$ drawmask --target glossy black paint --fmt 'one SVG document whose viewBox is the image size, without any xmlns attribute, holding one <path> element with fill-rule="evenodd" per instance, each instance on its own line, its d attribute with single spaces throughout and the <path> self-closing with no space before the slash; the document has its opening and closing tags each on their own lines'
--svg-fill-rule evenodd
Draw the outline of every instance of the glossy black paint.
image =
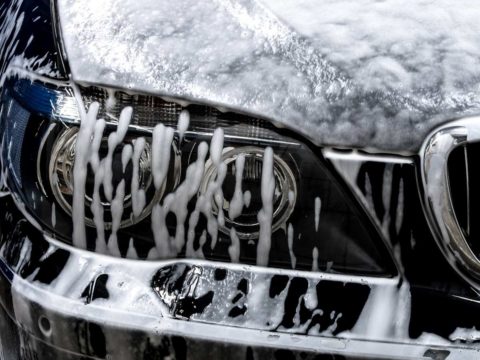
<svg viewBox="0 0 480 360">
<path fill-rule="evenodd" d="M 17 340 L 8 340 L 12 347 L 9 351 L 23 354 L 21 358 L 70 359 L 96 357 L 103 359 L 107 354 L 105 346 L 105 331 L 112 331 L 109 324 L 103 324 L 86 321 L 81 318 L 75 319 L 62 319 L 62 314 L 47 314 L 51 322 L 71 324 L 77 336 L 70 341 L 82 357 L 64 353 L 39 342 L 20 329 L 12 321 L 14 304 L 10 292 L 10 281 L 2 271 L 0 277 L 0 297 L 2 305 L 0 324 L 11 327 L 13 331 L 8 334 Z M 326 355 L 317 355 L 286 350 L 245 347 L 229 344 L 202 342 L 197 340 L 166 336 L 161 337 L 155 341 L 156 346 L 151 343 L 151 335 L 141 334 L 132 329 L 123 329 L 130 339 L 132 346 L 132 356 L 145 359 L 153 359 L 160 354 L 174 354 L 176 359 L 207 358 L 211 356 L 233 354 L 232 358 L 268 358 L 316 359 Z M 0 233 L 5 234 L 4 230 L 14 226 L 17 230 L 0 237 L 0 247 L 8 257 L 4 261 L 12 261 L 4 265 L 10 268 L 18 268 L 17 274 L 25 278 L 32 274 L 24 269 L 44 269 L 48 259 L 62 257 L 62 251 L 54 252 L 43 261 L 39 260 L 47 254 L 48 244 L 30 224 L 23 219 L 23 215 L 17 210 L 10 197 L 0 198 Z M 328 294 L 318 306 L 327 309 L 336 301 L 334 294 L 339 290 L 346 300 L 342 308 L 345 313 L 344 319 L 349 319 L 348 312 L 358 315 L 363 306 L 360 302 L 357 307 L 351 306 L 359 290 L 366 300 L 369 289 L 358 284 L 357 289 L 351 284 L 339 289 L 343 285 L 322 281 L 317 286 L 317 292 Z M 154 291 L 162 290 L 179 293 L 188 292 L 189 276 L 192 268 L 186 265 L 180 265 L 160 269 L 152 278 L 152 287 Z M 186 297 L 172 304 L 172 313 L 180 318 L 187 319 L 194 313 L 203 311 L 210 303 L 213 292 L 199 298 Z M 282 323 L 287 329 L 295 312 L 294 305 L 305 291 L 305 281 L 300 278 L 293 278 L 290 282 L 288 300 L 285 305 L 285 315 Z M 109 274 L 103 274 L 94 278 L 82 294 L 85 305 L 93 303 L 98 299 L 108 299 L 108 292 L 105 288 Z M 63 262 L 59 262 L 54 271 L 42 272 L 42 276 L 35 281 L 50 284 L 60 276 Z M 19 245 L 27 241 L 31 247 L 32 257 L 23 264 L 19 262 Z M 276 277 L 271 286 L 271 296 L 275 297 L 280 290 L 286 286 L 285 279 Z M 247 279 L 242 279 L 237 286 L 238 292 L 244 296 L 248 293 L 249 285 Z M 351 327 L 357 318 L 353 317 L 348 322 L 339 320 L 338 331 Z M 331 326 L 326 317 L 315 318 L 315 322 L 325 326 Z M 303 306 L 301 312 L 302 321 L 306 321 L 310 314 Z M 29 311 L 42 311 L 33 302 Z M 325 358 L 343 359 L 343 356 L 329 355 Z M 2 334 L 2 341 L 8 339 Z"/>
<path fill-rule="evenodd" d="M 443 267 L 444 258 L 431 256 L 430 271 L 410 273 L 409 281 L 412 287 L 412 312 L 410 324 L 410 336 L 417 337 L 423 332 L 433 333 L 446 337 L 458 326 L 470 327 L 479 325 L 478 317 L 473 314 L 479 314 L 480 308 L 473 291 L 459 281 L 442 281 L 443 274 L 434 270 L 438 267 Z M 61 259 L 68 255 L 61 252 L 56 252 L 42 260 L 48 249 L 48 243 L 42 238 L 40 233 L 28 223 L 7 196 L 0 199 L 0 208 L 2 212 L 0 219 L 0 245 L 8 255 L 5 259 L 10 268 L 20 266 L 18 274 L 24 278 L 32 274 L 34 269 L 45 269 L 50 260 L 57 257 Z M 358 315 L 362 309 L 361 301 L 355 309 L 355 301 L 360 297 L 367 298 L 368 290 L 352 284 L 344 285 L 321 280 L 316 287 L 319 300 L 318 308 L 324 310 L 325 316 L 314 316 L 314 323 L 320 324 L 321 328 L 331 325 L 328 321 L 329 313 L 326 308 L 345 313 L 338 321 L 337 333 L 353 326 L 357 318 L 346 315 L 350 312 Z M 180 292 L 185 289 L 185 283 L 190 269 L 187 265 L 161 269 L 152 279 L 152 288 L 156 291 L 162 289 L 172 292 Z M 291 325 L 296 304 L 306 289 L 305 281 L 301 278 L 293 278 L 290 282 L 282 325 L 287 328 Z M 77 340 L 79 345 L 86 339 L 96 344 L 87 346 L 89 354 L 95 348 L 95 354 L 102 353 L 100 344 L 96 343 L 101 337 L 101 325 L 90 325 L 80 321 L 77 327 L 79 336 Z M 195 312 L 201 311 L 208 306 L 211 294 L 199 299 L 188 297 L 174 305 L 173 312 L 178 311 L 179 317 L 187 318 Z M 104 288 L 109 275 L 103 275 L 93 279 L 90 287 L 84 291 L 86 305 L 100 298 L 107 299 L 108 295 Z M 281 275 L 273 278 L 270 288 L 270 296 L 274 297 L 286 287 L 289 280 Z M 32 243 L 32 257 L 24 264 L 19 263 L 19 244 L 25 241 Z M 47 283 L 54 281 L 61 273 L 62 262 L 54 267 L 55 271 L 43 271 L 38 280 Z M 239 303 L 240 298 L 248 293 L 248 280 L 244 279 L 238 283 L 238 293 L 231 302 Z M 9 300 L 8 279 L 2 274 L 2 300 L 7 307 L 13 306 Z M 415 246 L 412 250 L 413 256 L 404 264 L 415 267 L 416 259 L 422 258 L 417 252 L 426 249 L 422 246 Z M 300 316 L 304 322 L 312 314 L 300 303 Z M 230 316 L 239 316 L 245 311 L 241 305 Z M 422 225 L 417 221 L 416 226 Z"/>
<path fill-rule="evenodd" d="M 109 278 L 108 274 L 102 274 L 97 276 L 94 280 L 92 280 L 82 293 L 82 296 L 85 300 L 85 304 L 88 304 L 95 300 L 99 298 L 105 299 L 109 299 L 109 293 L 106 285 Z"/>
<path fill-rule="evenodd" d="M 412 338 L 417 338 L 424 332 L 438 334 L 446 339 L 457 327 L 470 328 L 480 326 L 479 317 L 471 314 L 479 312 L 480 295 L 455 272 L 448 263 L 433 239 L 432 235 L 425 218 L 420 200 L 416 167 L 411 165 L 393 165 L 392 184 L 385 187 L 391 191 L 391 204 L 390 208 L 385 208 L 383 201 L 385 164 L 377 162 L 367 162 L 360 170 L 357 183 L 362 192 L 366 195 L 366 177 L 370 180 L 372 185 L 371 189 L 376 218 L 381 222 L 387 215 L 394 220 L 398 209 L 396 195 L 399 190 L 400 180 L 403 181 L 405 197 L 402 226 L 398 232 L 392 222 L 388 228 L 388 234 L 393 248 L 398 247 L 398 251 L 405 276 L 410 285 L 412 302 L 412 309 L 409 333 Z"/>
<path fill-rule="evenodd" d="M 32 65 L 32 71 L 46 64 L 52 64 L 52 74 L 55 73 L 57 78 L 66 78 L 63 68 L 60 61 L 61 57 L 57 50 L 57 46 L 52 24 L 52 9 L 50 0 L 25 0 L 21 1 L 13 0 L 4 0 L 0 5 L 0 25 L 13 20 L 7 17 L 7 10 L 11 10 L 18 17 L 12 22 L 20 25 L 18 29 L 15 27 L 6 43 L 7 44 L 0 55 L 0 74 L 4 73 L 8 64 L 12 58 L 20 55 L 32 59 L 38 59 Z M 16 43 L 16 46 L 7 46 L 12 43 Z M 17 21 L 21 17 L 24 21 Z M 35 41 L 33 41 L 32 33 L 35 37 Z"/>
</svg>

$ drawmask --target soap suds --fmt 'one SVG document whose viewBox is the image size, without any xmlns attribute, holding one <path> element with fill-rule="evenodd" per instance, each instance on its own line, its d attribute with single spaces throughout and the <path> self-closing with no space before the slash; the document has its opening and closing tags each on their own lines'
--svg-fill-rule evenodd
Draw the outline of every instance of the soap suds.
<svg viewBox="0 0 480 360">
<path fill-rule="evenodd" d="M 121 223 L 124 207 L 125 185 L 125 181 L 122 179 L 116 189 L 116 193 L 111 203 L 112 225 L 111 234 L 109 238 L 108 245 L 108 249 L 111 255 L 115 256 L 120 257 L 120 251 L 118 246 L 117 233 Z"/>
<path fill-rule="evenodd" d="M 100 187 L 103 181 L 104 173 L 104 161 L 102 160 L 99 167 L 95 172 L 94 187 L 91 205 L 90 207 L 92 212 L 97 235 L 96 242 L 95 251 L 99 253 L 106 253 L 105 231 L 104 214 L 104 209 L 100 199 Z"/>
<path fill-rule="evenodd" d="M 116 105 L 115 90 L 111 89 L 107 89 L 107 93 L 108 95 L 105 105 L 107 111 L 111 111 L 115 106 Z"/>
<path fill-rule="evenodd" d="M 240 255 L 240 241 L 236 232 L 234 228 L 233 227 L 230 231 L 230 238 L 232 243 L 228 249 L 229 254 L 231 259 L 231 262 L 235 263 L 239 263 Z"/>
<path fill-rule="evenodd" d="M 139 182 L 140 172 L 140 159 L 142 154 L 145 149 L 146 140 L 142 137 L 138 137 L 140 138 L 135 139 L 132 158 L 133 170 L 131 184 L 131 191 L 132 207 L 133 215 L 136 219 L 140 216 L 146 204 L 146 197 L 145 190 L 140 188 Z"/>
<path fill-rule="evenodd" d="M 97 235 L 95 247 L 95 251 L 102 253 L 106 253 L 105 228 L 104 217 L 104 209 L 101 203 L 100 192 L 100 187 L 103 183 L 105 171 L 105 163 L 104 159 L 100 160 L 99 152 L 102 140 L 103 140 L 103 134 L 105 127 L 105 121 L 102 119 L 98 119 L 95 124 L 95 128 L 90 151 L 91 151 L 90 158 L 90 164 L 94 173 L 94 186 L 91 205 L 90 206 L 92 213 Z"/>
<path fill-rule="evenodd" d="M 294 231 L 293 226 L 290 222 L 288 225 L 287 231 L 287 235 L 288 247 L 290 256 L 291 264 L 292 269 L 295 269 L 296 265 L 296 258 L 293 251 L 293 243 Z"/>
<path fill-rule="evenodd" d="M 224 225 L 223 203 L 224 199 L 223 195 L 222 186 L 227 173 L 227 165 L 221 161 L 221 155 L 223 151 L 223 138 L 224 134 L 222 129 L 217 128 L 213 134 L 210 146 L 210 160 L 214 165 L 216 172 L 215 178 L 210 180 L 205 191 L 198 196 L 196 203 L 195 208 L 190 217 L 189 224 L 189 228 L 188 241 L 193 241 L 195 235 L 194 231 L 199 219 L 200 212 L 207 218 L 207 231 L 211 238 L 211 250 L 215 248 L 218 237 L 218 227 Z M 213 203 L 214 201 L 217 209 L 217 217 L 215 218 L 213 210 Z"/>
<path fill-rule="evenodd" d="M 399 289 L 395 286 L 379 286 L 371 287 L 370 294 L 361 314 L 350 333 L 356 335 L 362 334 L 365 339 L 386 340 L 393 337 L 395 338 L 408 339 L 408 328 L 410 320 L 411 306 L 411 300 L 410 287 L 405 281 Z"/>
<path fill-rule="evenodd" d="M 166 216 L 165 212 L 163 208 L 159 203 L 153 206 L 151 217 L 151 223 L 156 249 L 155 255 L 158 255 L 159 258 L 168 258 L 176 256 L 176 252 L 172 243 L 171 242 L 170 237 L 166 223 Z"/>
<path fill-rule="evenodd" d="M 244 205 L 244 199 L 245 195 L 242 192 L 242 184 L 243 174 L 245 162 L 245 154 L 239 154 L 235 161 L 235 187 L 233 196 L 230 202 L 229 213 L 229 219 L 233 220 L 241 215 Z"/>
<path fill-rule="evenodd" d="M 129 144 L 127 144 L 123 147 L 121 156 L 122 166 L 122 170 L 124 174 L 129 161 L 131 160 L 133 153 L 133 149 L 131 145 Z"/>
<path fill-rule="evenodd" d="M 321 201 L 320 197 L 316 197 L 314 207 L 315 205 L 315 231 L 318 232 L 319 223 L 320 219 Z"/>
<path fill-rule="evenodd" d="M 470 343 L 472 343 L 480 340 L 480 331 L 477 330 L 475 326 L 469 329 L 467 328 L 462 328 L 458 327 L 457 329 L 448 336 L 451 341 L 462 341 Z"/>
<path fill-rule="evenodd" d="M 220 164 L 223 148 L 224 137 L 224 133 L 222 128 L 216 128 L 214 132 L 211 140 L 210 149 L 210 157 L 214 165 L 218 166 Z"/>
<path fill-rule="evenodd" d="M 403 225 L 404 207 L 404 182 L 402 178 L 401 178 L 399 182 L 398 199 L 396 210 L 396 214 L 395 225 L 396 233 L 399 234 L 402 226 Z"/>
<path fill-rule="evenodd" d="M 273 169 L 274 157 L 272 148 L 268 147 L 264 151 L 262 169 L 261 188 L 262 208 L 259 212 L 257 217 L 260 226 L 258 243 L 257 246 L 257 265 L 262 266 L 267 266 L 269 261 L 269 256 L 271 244 L 272 221 L 273 215 L 273 199 L 275 187 L 275 181 Z"/>
<path fill-rule="evenodd" d="M 190 120 L 190 115 L 188 110 L 182 110 L 179 116 L 177 128 L 179 136 L 179 139 L 180 143 L 182 142 L 184 135 L 187 130 L 189 126 Z"/>
<path fill-rule="evenodd" d="M 171 150 L 174 133 L 173 129 L 169 127 L 165 127 L 163 124 L 157 124 L 153 130 L 152 141 L 152 171 L 155 188 L 159 190 L 163 185 L 168 173 L 170 162 Z"/>
<path fill-rule="evenodd" d="M 56 210 L 55 203 L 52 203 L 51 214 L 51 224 L 54 229 L 56 226 Z"/>
<path fill-rule="evenodd" d="M 98 2 L 86 0 L 58 0 L 58 6 L 61 29 L 74 80 L 84 83 L 103 83 L 117 88 L 129 83 L 130 89 L 148 93 L 162 93 L 173 97 L 217 104 L 222 107 L 273 119 L 322 145 L 372 147 L 382 150 L 416 151 L 427 134 L 448 117 L 452 118 L 479 111 L 480 103 L 478 94 L 480 53 L 480 6 L 467 0 L 412 1 L 392 0 L 382 1 L 368 0 L 362 1 L 274 0 L 222 2 L 209 0 L 200 4 L 192 0 L 167 1 L 145 0 L 140 7 L 135 0 L 123 1 L 119 8 L 114 0 Z M 115 16 L 110 15 L 115 7 Z"/>
<path fill-rule="evenodd" d="M 314 271 L 315 272 L 319 270 L 318 261 L 318 255 L 319 257 L 318 248 L 316 247 L 314 247 L 312 251 L 312 271 Z"/>
<path fill-rule="evenodd" d="M 88 112 L 82 117 L 75 147 L 75 161 L 73 169 L 73 174 L 75 181 L 73 192 L 72 216 L 73 220 L 73 232 L 72 236 L 74 246 L 84 249 L 86 245 L 85 218 L 85 209 L 84 205 L 85 199 L 85 190 L 87 171 L 87 167 L 90 156 L 90 151 L 91 139 L 94 133 L 99 104 L 94 102 L 90 106 Z M 80 108 L 84 104 L 78 104 Z"/>
<path fill-rule="evenodd" d="M 100 150 L 101 143 L 103 139 L 103 135 L 105 127 L 105 121 L 102 119 L 98 119 L 95 124 L 95 127 L 92 142 L 91 141 L 90 157 L 89 161 L 92 168 L 94 172 L 98 171 L 100 164 L 99 150 Z M 78 142 L 78 137 L 77 140 Z"/>
<path fill-rule="evenodd" d="M 133 238 L 130 238 L 129 245 L 126 255 L 126 258 L 131 259 L 138 259 L 138 255 L 135 249 L 133 241 Z"/>
<path fill-rule="evenodd" d="M 104 194 L 108 201 L 112 201 L 113 185 L 112 181 L 113 177 L 113 170 L 112 166 L 113 160 L 113 154 L 117 146 L 121 144 L 127 132 L 130 122 L 132 115 L 133 109 L 130 107 L 124 107 L 121 112 L 116 130 L 108 135 L 108 151 L 106 157 L 104 158 L 105 162 L 105 170 L 103 182 Z"/>
<path fill-rule="evenodd" d="M 185 241 L 185 223 L 188 213 L 188 203 L 197 193 L 204 174 L 205 160 L 208 150 L 208 144 L 202 141 L 197 148 L 197 157 L 196 161 L 190 164 L 187 169 L 184 181 L 180 184 L 174 192 L 168 194 L 165 198 L 162 205 L 155 205 L 152 212 L 152 228 L 157 249 L 161 257 L 165 256 L 165 250 L 169 255 L 173 252 L 174 257 L 183 248 Z M 165 237 L 168 233 L 166 222 L 166 215 L 171 211 L 176 217 L 177 223 L 174 241 L 174 246 L 163 244 L 169 237 Z"/>
<path fill-rule="evenodd" d="M 291 190 L 289 190 L 288 193 L 288 198 L 289 204 L 294 205 L 295 201 L 295 193 Z"/>
</svg>

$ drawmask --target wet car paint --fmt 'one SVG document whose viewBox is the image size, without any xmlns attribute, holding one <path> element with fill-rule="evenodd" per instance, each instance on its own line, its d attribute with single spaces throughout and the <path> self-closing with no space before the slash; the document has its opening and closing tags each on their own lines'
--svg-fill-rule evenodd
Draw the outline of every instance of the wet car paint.
<svg viewBox="0 0 480 360">
<path fill-rule="evenodd" d="M 346 160 L 352 167 L 338 165 L 340 161 L 332 159 L 332 165 L 352 188 L 390 243 L 402 276 L 397 279 L 366 279 L 325 273 L 311 274 L 195 261 L 179 261 L 144 264 L 132 261 L 132 266 L 138 267 L 137 278 L 129 276 L 133 271 L 108 271 L 108 265 L 124 268 L 123 261 L 76 250 L 45 236 L 31 224 L 27 212 L 19 212 L 13 202 L 15 196 L 5 187 L 2 202 L 0 256 L 3 317 L 7 314 L 20 325 L 19 338 L 12 341 L 26 357 L 53 356 L 54 350 L 48 348 L 47 343 L 78 354 L 100 358 L 115 355 L 154 357 L 159 354 L 190 358 L 200 353 L 206 358 L 212 354 L 234 354 L 240 358 L 274 357 L 315 358 L 318 354 L 306 354 L 317 351 L 345 356 L 364 356 L 355 340 L 369 338 L 366 326 L 352 338 L 348 332 L 354 329 L 375 287 L 388 286 L 395 297 L 401 284 L 408 284 L 406 299 L 411 298 L 411 313 L 408 317 L 409 302 L 400 305 L 398 313 L 405 321 L 406 336 L 389 332 L 395 319 L 387 317 L 388 339 L 399 346 L 391 349 L 429 358 L 453 358 L 457 354 L 472 355 L 476 350 L 472 343 L 452 342 L 447 339 L 459 328 L 471 329 L 480 326 L 474 315 L 478 312 L 478 294 L 461 280 L 449 266 L 434 243 L 423 215 L 416 185 L 415 159 L 392 164 L 380 157 L 374 160 Z M 255 329 L 243 338 L 221 334 L 222 329 Z M 367 357 L 379 356 L 384 349 L 380 343 L 365 351 Z M 51 332 L 39 326 L 42 315 L 51 323 Z M 262 334 L 255 346 L 240 345 L 247 339 L 253 343 L 255 335 Z M 176 325 L 161 325 L 164 318 L 173 319 Z M 431 333 L 442 337 L 420 338 L 423 333 Z M 130 298 L 124 287 L 135 290 L 135 297 Z M 299 350 L 280 350 L 296 343 Z M 142 315 L 135 319 L 127 314 L 132 312 Z M 271 344 L 266 348 L 260 343 L 264 340 Z M 103 313 L 108 318 L 97 324 Z M 309 342 L 309 338 L 318 339 L 317 343 Z M 117 280 L 123 275 L 126 283 Z M 116 310 L 109 316 L 107 309 Z"/>
</svg>

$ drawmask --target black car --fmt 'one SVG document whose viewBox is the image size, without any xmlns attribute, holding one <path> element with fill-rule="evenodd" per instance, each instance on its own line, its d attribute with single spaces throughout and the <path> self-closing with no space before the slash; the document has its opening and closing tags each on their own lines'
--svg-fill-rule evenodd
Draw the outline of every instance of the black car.
<svg viewBox="0 0 480 360">
<path fill-rule="evenodd" d="M 460 1 L 423 2 L 401 1 L 182 0 L 3 0 L 0 4 L 0 359 L 437 359 L 478 359 L 480 334 L 480 244 L 476 217 L 480 174 L 474 162 L 480 151 L 480 96 L 480 7 Z"/>
</svg>

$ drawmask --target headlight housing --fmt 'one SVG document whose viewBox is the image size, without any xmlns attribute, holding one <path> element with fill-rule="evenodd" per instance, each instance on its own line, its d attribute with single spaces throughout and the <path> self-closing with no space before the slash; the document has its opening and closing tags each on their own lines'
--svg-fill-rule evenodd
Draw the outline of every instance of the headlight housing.
<svg viewBox="0 0 480 360">
<path fill-rule="evenodd" d="M 186 257 L 238 262 L 303 270 L 318 269 L 348 273 L 383 275 L 393 272 L 389 256 L 376 231 L 317 149 L 287 131 L 274 128 L 268 121 L 228 112 L 223 113 L 209 106 L 185 105 L 155 97 L 97 88 L 80 88 L 81 98 L 88 111 L 82 121 L 71 87 L 14 79 L 5 86 L 2 98 L 3 110 L 1 114 L 3 167 L 8 171 L 8 182 L 19 204 L 36 220 L 41 228 L 60 240 L 91 250 L 124 257 L 151 259 Z"/>
</svg>

